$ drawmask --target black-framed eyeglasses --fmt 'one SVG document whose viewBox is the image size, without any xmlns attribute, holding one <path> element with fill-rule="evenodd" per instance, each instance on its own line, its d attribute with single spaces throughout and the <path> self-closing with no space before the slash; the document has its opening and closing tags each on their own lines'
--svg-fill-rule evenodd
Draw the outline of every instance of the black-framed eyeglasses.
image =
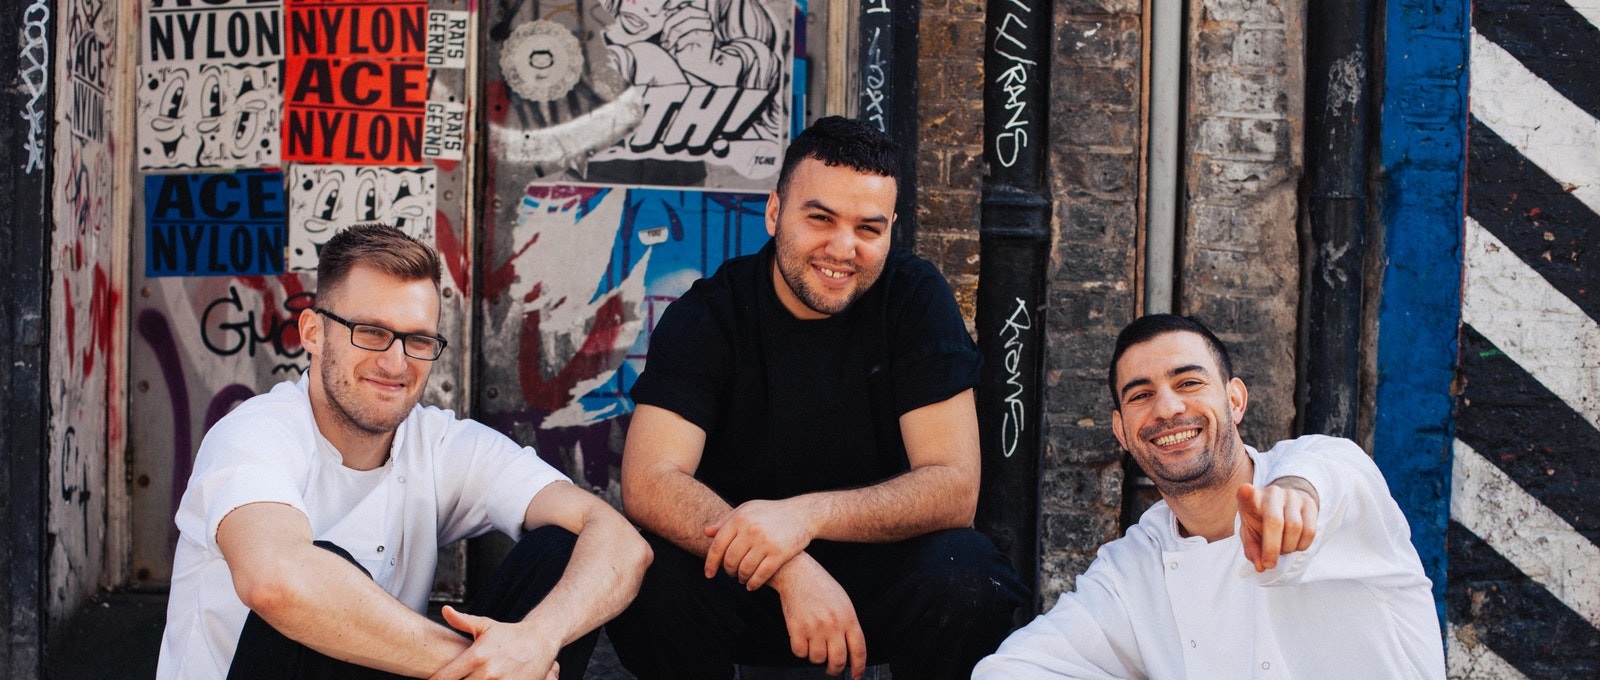
<svg viewBox="0 0 1600 680">
<path fill-rule="evenodd" d="M 351 329 L 351 342 L 356 347 L 372 351 L 387 351 L 396 339 L 400 341 L 404 355 L 420 360 L 435 361 L 440 357 L 448 341 L 440 336 L 418 333 L 405 333 L 370 324 L 351 322 L 319 307 L 313 307 L 313 311 L 321 314 Z"/>
</svg>

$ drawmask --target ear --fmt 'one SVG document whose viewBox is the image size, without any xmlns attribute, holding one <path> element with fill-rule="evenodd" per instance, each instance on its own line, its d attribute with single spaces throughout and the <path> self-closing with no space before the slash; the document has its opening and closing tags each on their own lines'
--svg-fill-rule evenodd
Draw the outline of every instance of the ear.
<svg viewBox="0 0 1600 680">
<path fill-rule="evenodd" d="M 775 236 L 777 228 L 780 209 L 781 200 L 777 191 L 775 190 L 769 192 L 765 215 L 765 221 L 767 233 L 771 236 Z"/>
<path fill-rule="evenodd" d="M 1124 423 L 1121 414 L 1120 409 L 1114 409 L 1112 415 L 1112 430 L 1118 441 L 1124 450 L 1128 450 L 1126 436 L 1124 430 Z"/>
<path fill-rule="evenodd" d="M 324 335 L 321 333 L 322 319 L 320 314 L 308 307 L 302 310 L 298 320 L 298 324 L 301 346 L 313 357 L 319 357 L 323 355 L 320 346 Z"/>
<path fill-rule="evenodd" d="M 1238 377 L 1230 378 L 1227 389 L 1233 423 L 1236 425 L 1241 422 L 1247 408 L 1248 400 L 1248 392 L 1244 383 Z"/>
</svg>

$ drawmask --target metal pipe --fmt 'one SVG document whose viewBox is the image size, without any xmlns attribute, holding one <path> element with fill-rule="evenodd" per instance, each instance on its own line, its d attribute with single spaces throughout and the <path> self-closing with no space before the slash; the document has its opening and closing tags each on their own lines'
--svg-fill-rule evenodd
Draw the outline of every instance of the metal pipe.
<svg viewBox="0 0 1600 680">
<path fill-rule="evenodd" d="M 976 315 L 978 341 L 985 360 L 977 391 L 983 470 L 977 524 L 1013 562 L 1024 582 L 1036 590 L 1039 523 L 1039 463 L 1042 446 L 1042 377 L 1046 299 L 1045 284 L 1050 253 L 1050 203 L 1044 182 L 1048 120 L 1051 3 L 1046 0 L 988 0 L 986 14 L 984 117 L 986 169 L 980 212 L 980 270 Z"/>
<path fill-rule="evenodd" d="M 1373 0 L 1350 0 L 1346 2 L 1311 3 L 1308 7 L 1306 72 L 1307 76 L 1305 143 L 1307 171 L 1306 192 L 1300 221 L 1302 269 L 1297 387 L 1297 431 L 1355 438 L 1361 354 L 1363 286 L 1368 224 L 1368 165 L 1373 18 Z"/>
<path fill-rule="evenodd" d="M 1145 292 L 1144 313 L 1169 313 L 1175 309 L 1174 290 L 1180 198 L 1182 188 L 1180 134 L 1183 100 L 1182 68 L 1184 44 L 1184 0 L 1152 0 L 1149 94 L 1150 98 L 1145 249 Z"/>
</svg>

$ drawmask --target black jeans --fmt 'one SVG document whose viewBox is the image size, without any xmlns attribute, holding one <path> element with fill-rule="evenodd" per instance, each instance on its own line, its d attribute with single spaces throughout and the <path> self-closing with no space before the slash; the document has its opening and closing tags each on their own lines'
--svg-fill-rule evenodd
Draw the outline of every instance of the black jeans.
<svg viewBox="0 0 1600 680">
<path fill-rule="evenodd" d="M 573 534 L 559 527 L 547 526 L 525 533 L 488 582 L 462 611 L 503 621 L 519 621 L 549 593 L 559 580 L 570 558 L 576 539 Z M 331 658 L 285 636 L 252 611 L 244 624 L 228 676 L 229 680 L 254 680 L 387 679 L 403 677 Z M 598 638 L 597 629 L 563 648 L 558 655 L 562 680 L 581 680 Z M 317 545 L 350 561 L 353 567 L 367 573 L 347 551 L 333 544 L 319 541 Z"/>
<path fill-rule="evenodd" d="M 839 582 L 851 599 L 865 635 L 869 664 L 889 663 L 896 680 L 969 678 L 976 661 L 993 652 L 1011 630 L 1013 612 L 1029 596 L 1009 562 L 982 533 L 969 529 L 941 531 L 902 542 L 886 544 L 852 544 L 816 541 L 806 550 Z M 749 593 L 737 580 L 721 572 L 711 579 L 703 577 L 703 560 L 654 535 L 645 535 L 656 555 L 634 604 L 606 628 L 624 666 L 641 679 L 714 680 L 733 677 L 733 663 L 769 666 L 796 666 L 810 663 L 792 654 L 778 594 L 768 587 Z"/>
</svg>

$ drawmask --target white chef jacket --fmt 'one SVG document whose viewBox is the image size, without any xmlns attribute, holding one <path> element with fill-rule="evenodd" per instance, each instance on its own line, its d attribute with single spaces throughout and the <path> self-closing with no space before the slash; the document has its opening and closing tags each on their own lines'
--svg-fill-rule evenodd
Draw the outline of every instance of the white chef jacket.
<svg viewBox="0 0 1600 680">
<path fill-rule="evenodd" d="M 387 463 L 374 470 L 360 471 L 343 466 L 341 454 L 317 431 L 308 395 L 308 378 L 302 377 L 244 402 L 206 433 L 175 517 L 179 535 L 175 555 L 167 621 L 161 645 L 157 678 L 225 678 L 248 610 L 239 598 L 215 537 L 219 523 L 232 510 L 249 503 L 276 502 L 293 507 L 308 516 L 315 540 L 329 541 L 349 551 L 383 589 L 417 612 L 424 612 L 433 583 L 439 545 L 496 529 L 515 538 L 520 536 L 527 505 L 546 484 L 567 479 L 528 449 L 476 421 L 456 419 L 451 411 L 416 406 L 398 428 Z"/>
<path fill-rule="evenodd" d="M 1075 591 L 1062 596 L 1054 608 L 1015 633 L 973 670 L 975 680 L 1030 678 L 1443 678 L 1445 673 L 1440 629 L 1428 579 L 1409 539 L 1409 527 L 1375 464 L 1351 441 L 1323 436 L 1308 436 L 1282 442 L 1265 453 L 1246 447 L 1255 462 L 1253 483 L 1259 486 L 1286 475 L 1306 478 L 1318 492 L 1320 508 L 1316 537 L 1310 550 L 1282 556 L 1275 568 L 1259 574 L 1244 556 L 1237 523 L 1234 536 L 1214 542 L 1179 535 L 1176 517 L 1164 501 L 1156 503 L 1125 536 L 1102 547 L 1087 572 L 1077 579 Z"/>
</svg>

